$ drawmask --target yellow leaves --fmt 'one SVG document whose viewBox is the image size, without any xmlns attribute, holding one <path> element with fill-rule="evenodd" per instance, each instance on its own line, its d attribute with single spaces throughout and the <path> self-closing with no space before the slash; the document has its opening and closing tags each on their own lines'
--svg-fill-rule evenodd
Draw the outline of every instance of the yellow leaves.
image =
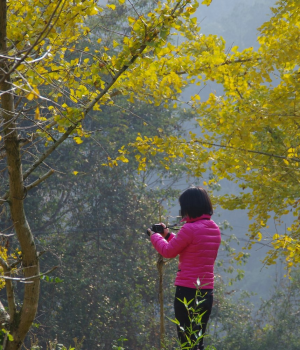
<svg viewBox="0 0 300 350">
<path fill-rule="evenodd" d="M 94 7 L 91 7 L 87 12 L 88 15 L 94 15 L 98 14 L 99 11 L 98 8 Z"/>
<path fill-rule="evenodd" d="M 64 133 L 66 130 L 64 126 L 60 125 L 58 125 L 57 129 L 60 133 Z"/>
<path fill-rule="evenodd" d="M 273 240 L 272 244 L 274 248 L 276 253 L 278 254 L 277 251 L 280 250 L 285 257 L 285 259 L 287 263 L 288 271 L 294 265 L 299 263 L 300 261 L 300 246 L 298 241 L 292 238 L 285 234 L 283 235 L 276 234 L 273 236 Z M 265 260 L 268 264 L 270 264 L 270 260 L 272 260 L 273 256 L 272 252 L 269 252 L 269 256 L 266 257 Z"/>
<path fill-rule="evenodd" d="M 40 94 L 38 89 L 36 86 L 27 96 L 26 94 L 26 98 L 30 101 L 34 99 L 40 98 L 39 97 Z"/>
<path fill-rule="evenodd" d="M 106 5 L 107 7 L 113 10 L 117 9 L 116 8 L 116 5 L 112 4 L 108 5 Z"/>
<path fill-rule="evenodd" d="M 128 163 L 130 161 L 123 155 L 119 156 L 115 159 L 118 161 L 118 160 L 124 163 Z"/>
<path fill-rule="evenodd" d="M 258 232 L 257 235 L 257 241 L 261 241 L 262 237 L 262 236 L 261 232 Z"/>
<path fill-rule="evenodd" d="M 297 150 L 296 148 L 289 148 L 287 152 L 288 152 L 287 157 L 290 158 L 298 157 Z"/>
<path fill-rule="evenodd" d="M 212 0 L 204 0 L 204 2 L 203 0 L 201 4 L 204 5 L 209 6 L 211 4 Z"/>
<path fill-rule="evenodd" d="M 195 26 L 197 23 L 197 17 L 193 17 L 195 18 L 191 18 L 191 24 L 192 22 Z"/>
<path fill-rule="evenodd" d="M 195 98 L 193 99 L 200 101 L 201 99 L 199 95 L 197 94 L 196 93 L 193 97 Z"/>
<path fill-rule="evenodd" d="M 40 118 L 40 110 L 38 106 L 35 111 L 35 119 L 39 120 Z"/>
<path fill-rule="evenodd" d="M 134 17 L 128 16 L 127 19 L 130 24 L 137 22 L 136 21 L 136 19 Z"/>
<path fill-rule="evenodd" d="M 131 92 L 130 97 L 128 100 L 129 102 L 134 103 L 135 102 L 134 97 L 134 93 L 132 93 Z"/>
<path fill-rule="evenodd" d="M 118 0 L 120 4 L 124 4 L 126 0 Z"/>
<path fill-rule="evenodd" d="M 76 97 L 81 98 L 86 96 L 89 95 L 89 92 L 86 86 L 84 85 L 80 85 L 77 90 L 76 93 Z M 76 101 L 77 103 L 77 99 L 75 99 Z M 74 95 L 73 93 L 72 95 Z"/>
<path fill-rule="evenodd" d="M 79 137 L 75 137 L 73 138 L 76 143 L 79 144 L 83 143 L 83 140 Z"/>
<path fill-rule="evenodd" d="M 192 14 L 196 11 L 196 8 L 195 8 L 191 6 L 186 8 L 187 13 Z"/>
<path fill-rule="evenodd" d="M 77 99 L 75 96 L 75 93 L 73 89 L 70 89 L 70 98 L 73 102 L 77 103 L 78 100 Z"/>
<path fill-rule="evenodd" d="M 78 171 L 73 171 L 73 174 L 76 176 L 78 173 Z"/>
<path fill-rule="evenodd" d="M 240 252 L 233 258 L 237 261 L 241 261 L 240 260 L 245 257 L 245 253 L 244 252 Z"/>
</svg>

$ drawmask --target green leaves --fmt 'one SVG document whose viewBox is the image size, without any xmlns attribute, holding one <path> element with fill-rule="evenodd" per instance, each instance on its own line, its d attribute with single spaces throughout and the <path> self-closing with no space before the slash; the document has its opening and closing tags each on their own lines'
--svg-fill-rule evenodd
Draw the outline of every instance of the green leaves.
<svg viewBox="0 0 300 350">
<path fill-rule="evenodd" d="M 64 281 L 58 277 L 49 276 L 47 275 L 43 275 L 42 277 L 41 275 L 41 280 L 42 280 L 49 283 L 61 283 Z"/>
</svg>

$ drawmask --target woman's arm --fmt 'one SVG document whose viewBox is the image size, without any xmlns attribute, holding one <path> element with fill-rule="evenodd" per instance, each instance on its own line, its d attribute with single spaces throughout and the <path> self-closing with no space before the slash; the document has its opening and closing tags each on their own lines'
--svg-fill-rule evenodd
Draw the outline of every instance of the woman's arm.
<svg viewBox="0 0 300 350">
<path fill-rule="evenodd" d="M 183 226 L 176 236 L 173 234 L 171 234 L 167 242 L 160 234 L 151 234 L 151 241 L 154 247 L 163 257 L 168 258 L 174 258 L 184 250 L 192 241 L 192 235 L 187 228 Z"/>
</svg>

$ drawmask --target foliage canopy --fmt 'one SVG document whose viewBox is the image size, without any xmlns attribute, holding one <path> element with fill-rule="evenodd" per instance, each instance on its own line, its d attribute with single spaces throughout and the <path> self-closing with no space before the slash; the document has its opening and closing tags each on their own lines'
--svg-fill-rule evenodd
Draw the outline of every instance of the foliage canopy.
<svg viewBox="0 0 300 350">
<path fill-rule="evenodd" d="M 276 2 L 276 7 L 272 8 L 272 17 L 259 28 L 258 41 L 260 45 L 256 51 L 251 47 L 241 51 L 235 46 L 226 51 L 224 41 L 215 37 L 206 37 L 197 32 L 184 43 L 187 52 L 192 53 L 203 43 L 202 50 L 197 52 L 197 56 L 187 55 L 181 58 L 182 74 L 199 78 L 196 84 L 203 85 L 212 81 L 222 86 L 224 92 L 220 97 L 212 92 L 206 101 L 201 101 L 199 94 L 192 96 L 189 105 L 200 127 L 200 136 L 191 131 L 188 139 L 182 137 L 146 138 L 139 136 L 133 146 L 138 148 L 141 154 L 165 153 L 165 162 L 171 162 L 174 157 L 183 157 L 192 174 L 202 176 L 210 165 L 214 177 L 209 182 L 210 186 L 223 179 L 237 182 L 241 189 L 239 195 L 227 195 L 219 197 L 219 202 L 226 209 L 247 209 L 249 218 L 252 222 L 249 228 L 249 249 L 254 242 L 262 239 L 270 220 L 274 220 L 277 230 L 269 237 L 274 249 L 270 250 L 265 260 L 266 264 L 272 264 L 279 255 L 283 253 L 289 267 L 300 262 L 299 187 L 299 95 L 299 30 L 300 26 L 299 1 L 281 1 Z M 285 220 L 284 216 L 291 213 L 296 218 L 285 230 L 279 227 Z M 152 159 L 143 156 L 140 168 Z"/>
</svg>

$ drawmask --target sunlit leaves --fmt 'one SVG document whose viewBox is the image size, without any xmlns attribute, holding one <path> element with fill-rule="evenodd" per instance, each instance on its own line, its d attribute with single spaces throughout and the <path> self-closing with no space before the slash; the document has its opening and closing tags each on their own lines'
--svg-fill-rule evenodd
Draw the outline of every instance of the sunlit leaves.
<svg viewBox="0 0 300 350">
<path fill-rule="evenodd" d="M 109 4 L 111 5 L 106 5 L 107 7 L 113 10 L 117 9 L 115 8 L 117 7 L 113 4 Z"/>
<path fill-rule="evenodd" d="M 17 92 L 31 103 L 35 103 L 35 119 L 40 120 L 42 110 L 43 120 L 51 125 L 49 130 L 46 122 L 45 128 L 49 133 L 39 130 L 38 134 L 51 141 L 51 133 L 64 133 L 68 127 L 79 124 L 89 109 L 100 110 L 102 105 L 111 105 L 115 103 L 108 92 L 114 87 L 119 94 L 128 95 L 128 100 L 133 103 L 140 100 L 157 105 L 165 104 L 183 89 L 192 78 L 192 73 L 187 78 L 178 72 L 189 69 L 196 64 L 196 55 L 214 45 L 215 41 L 212 37 L 206 40 L 198 34 L 192 42 L 195 47 L 193 55 L 188 55 L 192 48 L 185 41 L 178 45 L 173 45 L 167 41 L 171 31 L 173 36 L 179 34 L 191 40 L 197 31 L 196 18 L 190 18 L 198 6 L 197 1 L 183 0 L 176 1 L 170 0 L 163 3 L 158 3 L 151 13 L 135 16 L 135 11 L 128 18 L 128 24 L 131 29 L 127 35 L 114 35 L 115 39 L 110 42 L 103 42 L 103 37 L 95 36 L 95 27 L 90 27 L 87 20 L 101 21 L 102 12 L 117 11 L 118 6 L 126 6 L 125 0 L 115 4 L 108 4 L 102 7 L 91 0 L 83 2 L 75 1 L 67 7 L 65 2 L 55 1 L 38 2 L 31 0 L 16 4 L 13 11 L 9 12 L 8 40 L 15 41 L 16 50 L 31 50 L 29 54 L 13 73 Z M 13 58 L 17 51 L 12 48 L 10 54 Z M 104 32 L 111 29 L 103 28 Z M 80 140 L 79 134 L 76 142 Z M 53 119 L 57 124 L 53 125 Z"/>
<path fill-rule="evenodd" d="M 205 0 L 201 2 L 203 3 L 201 4 L 209 6 L 211 4 L 212 0 Z"/>
<path fill-rule="evenodd" d="M 260 46 L 256 52 L 251 48 L 240 51 L 235 45 L 229 53 L 225 53 L 224 41 L 216 37 L 193 34 L 192 40 L 183 43 L 180 53 L 187 53 L 185 58 L 179 54 L 169 62 L 168 56 L 174 49 L 165 52 L 162 56 L 165 60 L 164 69 L 166 76 L 161 79 L 156 72 L 154 81 L 163 87 L 165 100 L 171 99 L 172 92 L 177 92 L 197 75 L 200 84 L 210 80 L 222 85 L 224 93 L 221 97 L 212 92 L 206 101 L 200 101 L 198 94 L 192 97 L 190 103 L 193 113 L 201 128 L 201 137 L 179 138 L 165 137 L 157 140 L 138 137 L 134 145 L 142 155 L 138 158 L 142 169 L 151 159 L 151 155 L 160 152 L 166 155 L 166 168 L 173 157 L 184 157 L 187 166 L 194 175 L 201 176 L 205 163 L 210 165 L 215 176 L 213 182 L 224 178 L 239 184 L 241 191 L 239 196 L 224 196 L 218 200 L 224 208 L 231 209 L 239 208 L 248 210 L 249 218 L 253 221 L 249 228 L 249 237 L 252 242 L 264 240 L 263 230 L 268 230 L 267 222 L 273 218 L 279 230 L 284 221 L 284 216 L 291 213 L 297 218 L 291 226 L 286 228 L 287 234 L 277 239 L 274 248 L 286 255 L 288 267 L 299 261 L 300 226 L 299 222 L 300 212 L 298 199 L 299 195 L 299 152 L 300 138 L 298 120 L 300 103 L 298 93 L 300 86 L 298 63 L 300 59 L 298 44 L 295 38 L 299 37 L 300 20 L 297 1 L 279 1 L 273 17 L 261 27 Z M 270 254 L 265 261 L 269 263 L 275 260 L 278 254 Z M 185 82 L 177 73 L 182 72 L 187 74 Z M 171 69 L 176 71 L 178 80 Z"/>
</svg>

